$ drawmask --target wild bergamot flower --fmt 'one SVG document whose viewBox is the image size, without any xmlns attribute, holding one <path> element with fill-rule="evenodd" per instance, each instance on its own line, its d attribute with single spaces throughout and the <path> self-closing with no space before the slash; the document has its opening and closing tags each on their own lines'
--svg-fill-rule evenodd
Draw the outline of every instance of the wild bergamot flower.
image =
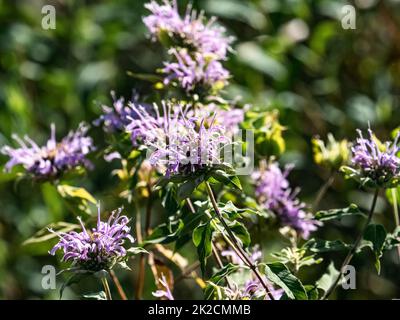
<svg viewBox="0 0 400 320">
<path fill-rule="evenodd" d="M 82 231 L 78 232 L 72 231 L 68 233 L 60 233 L 50 230 L 49 231 L 54 232 L 58 235 L 60 240 L 52 249 L 49 253 L 54 256 L 57 250 L 63 250 L 63 256 L 62 261 L 67 261 L 72 262 L 72 265 L 80 270 L 95 272 L 102 270 L 110 270 L 116 263 L 124 261 L 127 256 L 127 249 L 123 246 L 128 239 L 132 244 L 135 240 L 130 234 L 131 228 L 128 226 L 129 220 L 126 216 L 120 214 L 123 208 L 113 211 L 107 222 L 100 221 L 100 207 L 98 213 L 97 223 L 96 227 L 88 230 L 85 226 L 80 218 L 78 218 L 81 225 Z"/>
</svg>

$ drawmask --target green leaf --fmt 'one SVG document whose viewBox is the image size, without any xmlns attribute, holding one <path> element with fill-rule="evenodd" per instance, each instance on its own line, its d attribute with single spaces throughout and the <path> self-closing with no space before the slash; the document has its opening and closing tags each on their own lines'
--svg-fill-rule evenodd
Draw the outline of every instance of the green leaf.
<svg viewBox="0 0 400 320">
<path fill-rule="evenodd" d="M 74 187 L 69 185 L 58 185 L 57 188 L 58 193 L 63 197 L 71 211 L 78 215 L 84 214 L 91 215 L 92 213 L 91 208 L 90 210 L 89 204 L 97 205 L 97 201 L 86 189 L 78 187 Z"/>
<path fill-rule="evenodd" d="M 148 251 L 141 247 L 132 247 L 128 249 L 127 250 L 127 254 L 130 255 L 147 254 L 148 254 Z"/>
<path fill-rule="evenodd" d="M 206 263 L 207 258 L 211 255 L 212 249 L 212 236 L 213 230 L 211 225 L 208 221 L 207 223 L 199 225 L 193 232 L 193 242 L 197 249 L 202 271 L 204 275 Z"/>
<path fill-rule="evenodd" d="M 83 295 L 83 298 L 93 300 L 107 300 L 107 299 L 106 295 L 104 291 L 102 291 L 95 293 L 91 293 Z"/>
<path fill-rule="evenodd" d="M 388 233 L 386 237 L 384 246 L 384 250 L 390 250 L 400 245 L 400 226 L 399 226 L 392 232 L 394 233 Z"/>
<path fill-rule="evenodd" d="M 307 300 L 308 296 L 306 291 L 300 280 L 290 272 L 288 268 L 284 264 L 277 262 L 269 264 L 260 264 L 259 266 L 263 268 L 264 272 L 268 279 L 284 290 L 289 299 L 303 300 Z"/>
<path fill-rule="evenodd" d="M 249 247 L 251 243 L 251 238 L 249 233 L 246 227 L 240 222 L 236 220 L 236 221 L 229 223 L 228 225 L 230 229 L 242 243 L 244 247 Z"/>
<path fill-rule="evenodd" d="M 305 243 L 304 246 L 306 248 L 310 251 L 315 253 L 319 253 L 337 251 L 347 250 L 351 248 L 351 245 L 347 244 L 346 244 L 340 240 L 336 240 L 332 241 L 319 239 L 311 239 Z"/>
<path fill-rule="evenodd" d="M 305 285 L 304 287 L 306 290 L 308 298 L 308 300 L 318 300 L 319 295 L 318 288 L 316 286 L 310 285 Z"/>
<path fill-rule="evenodd" d="M 190 180 L 190 179 L 179 185 L 177 195 L 179 199 L 185 199 L 190 197 L 197 186 L 198 186 L 199 182 L 195 180 Z"/>
<path fill-rule="evenodd" d="M 209 300 L 216 296 L 216 289 L 224 279 L 224 278 L 237 271 L 240 267 L 239 265 L 235 265 L 231 263 L 229 263 L 215 273 L 209 280 L 204 292 L 205 296 L 205 300 Z"/>
<path fill-rule="evenodd" d="M 67 233 L 73 230 L 81 228 L 79 227 L 81 226 L 77 224 L 73 224 L 65 222 L 56 222 L 58 223 L 54 223 L 50 224 L 44 228 L 35 233 L 33 236 L 24 241 L 22 245 L 28 245 L 40 243 L 48 241 L 58 237 L 56 233 L 55 232 L 62 233 Z M 51 232 L 47 229 L 52 229 L 54 232 Z"/>
<path fill-rule="evenodd" d="M 386 240 L 386 232 L 385 228 L 381 225 L 375 224 L 369 224 L 364 234 L 364 239 L 372 243 L 372 249 L 375 255 L 375 266 L 377 270 L 378 274 L 380 274 L 380 258 L 382 257 L 384 245 Z"/>
<path fill-rule="evenodd" d="M 347 216 L 360 215 L 365 216 L 363 212 L 359 209 L 357 205 L 353 204 L 352 203 L 349 207 L 345 208 L 326 210 L 328 211 L 320 211 L 316 213 L 315 218 L 318 220 L 322 221 L 326 221 L 334 219 L 340 219 L 345 216 Z"/>
<path fill-rule="evenodd" d="M 174 242 L 178 237 L 180 233 L 184 226 L 184 225 L 181 219 L 177 220 L 168 222 L 170 223 L 165 223 L 161 225 L 154 229 L 150 236 L 145 239 L 143 244 L 158 243 L 166 244 L 169 243 Z"/>
<path fill-rule="evenodd" d="M 242 187 L 240 181 L 238 177 L 234 175 L 230 175 L 224 171 L 222 170 L 215 170 L 214 172 L 213 170 L 210 176 L 216 180 L 227 186 L 234 186 L 232 187 L 239 189 L 237 190 L 242 190 Z"/>
<path fill-rule="evenodd" d="M 168 212 L 168 213 L 172 214 L 178 211 L 179 207 L 179 204 L 177 200 L 177 188 L 175 184 L 169 183 L 166 187 L 162 189 L 162 202 L 161 202 L 163 206 Z"/>
<path fill-rule="evenodd" d="M 328 267 L 327 271 L 316 283 L 317 287 L 325 292 L 330 288 L 336 279 L 339 275 L 339 272 L 335 267 L 333 262 L 332 261 Z"/>
</svg>

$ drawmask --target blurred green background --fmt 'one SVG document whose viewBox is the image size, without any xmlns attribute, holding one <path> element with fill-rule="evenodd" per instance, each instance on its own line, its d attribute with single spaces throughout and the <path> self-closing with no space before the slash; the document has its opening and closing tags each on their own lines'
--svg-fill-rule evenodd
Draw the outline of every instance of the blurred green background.
<svg viewBox="0 0 400 320">
<path fill-rule="evenodd" d="M 224 95 L 230 99 L 240 95 L 243 102 L 280 110 L 280 122 L 286 126 L 285 137 L 287 148 L 281 162 L 293 162 L 297 165 L 291 177 L 292 184 L 302 186 L 301 198 L 310 204 L 328 173 L 313 164 L 310 139 L 317 134 L 325 139 L 327 133 L 332 131 L 337 138 L 355 138 L 355 128 L 365 129 L 370 124 L 380 138 L 388 139 L 392 130 L 399 126 L 400 46 L 400 1 L 359 0 L 355 1 L 320 0 L 257 0 L 251 1 L 229 0 L 193 1 L 195 7 L 206 11 L 207 15 L 216 15 L 236 39 L 230 59 L 226 64 L 233 77 Z M 111 104 L 110 90 L 129 98 L 133 88 L 143 96 L 152 95 L 152 84 L 129 77 L 127 72 L 150 73 L 161 66 L 164 54 L 161 47 L 148 39 L 141 19 L 146 13 L 143 0 L 69 0 L 0 0 L 0 146 L 12 143 L 11 134 L 29 135 L 41 143 L 49 136 L 50 123 L 56 123 L 58 138 L 77 126 L 80 121 L 91 122 L 101 114 L 100 103 Z M 25 180 L 16 184 L 10 175 L 0 173 L 0 299 L 58 298 L 58 290 L 43 290 L 41 286 L 41 270 L 44 264 L 56 264 L 56 259 L 45 254 L 49 247 L 33 248 L 22 246 L 23 241 L 48 224 L 60 220 L 76 221 L 50 186 L 33 184 Z M 400 296 L 400 263 L 395 251 L 384 255 L 381 276 L 375 273 L 372 256 L 366 253 L 353 260 L 357 270 L 357 290 L 337 290 L 337 297 L 345 299 L 391 298 Z M 118 182 L 110 174 L 113 167 L 97 155 L 93 160 L 97 169 L 78 182 L 103 202 L 103 206 L 109 209 L 121 205 L 113 189 Z M 322 203 L 323 208 L 341 207 L 353 201 L 363 208 L 370 206 L 371 196 L 352 183 L 339 178 Z M 341 224 L 327 224 L 316 235 L 330 240 L 340 238 L 351 243 L 357 227 L 356 219 L 347 219 Z M 383 223 L 388 231 L 394 230 L 392 209 L 382 197 L 378 203 L 376 221 Z M 56 30 L 44 30 L 41 26 L 41 7 L 47 3 L 56 7 Z M 338 264 L 343 258 L 343 254 L 325 255 L 325 262 L 304 272 L 305 283 L 316 279 L 323 273 L 331 257 Z M 342 7 L 350 3 L 356 7 L 356 29 L 343 30 L 341 23 Z M 176 289 L 176 298 L 201 298 L 202 294 L 193 282 L 188 281 Z M 136 274 L 120 273 L 123 284 L 131 297 Z M 104 135 L 98 127 L 90 131 L 97 145 L 103 146 Z M 84 292 L 100 290 L 100 286 L 88 281 Z M 74 287 L 65 291 L 65 298 L 73 298 L 79 290 Z M 145 296 L 151 298 L 152 280 L 149 273 Z M 0 156 L 0 170 L 7 159 Z M 188 2 L 178 0 L 182 9 Z"/>
</svg>

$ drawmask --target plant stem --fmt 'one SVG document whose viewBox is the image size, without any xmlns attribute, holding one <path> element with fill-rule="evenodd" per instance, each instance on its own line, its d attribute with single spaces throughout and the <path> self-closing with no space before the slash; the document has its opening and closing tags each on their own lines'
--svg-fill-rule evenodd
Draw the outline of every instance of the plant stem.
<svg viewBox="0 0 400 320">
<path fill-rule="evenodd" d="M 110 290 L 108 283 L 108 282 L 105 276 L 103 277 L 101 277 L 101 279 L 105 292 L 107 300 L 112 300 L 112 298 Z"/>
<path fill-rule="evenodd" d="M 395 188 L 392 188 L 391 190 L 393 202 L 393 206 L 394 212 L 393 210 L 394 216 L 394 218 L 396 227 L 398 227 L 400 225 L 399 216 L 398 206 L 397 197 L 397 192 Z M 398 255 L 400 261 L 400 247 L 397 247 Z"/>
<path fill-rule="evenodd" d="M 332 170 L 327 180 L 322 186 L 318 192 L 317 196 L 313 204 L 313 211 L 316 211 L 321 201 L 330 187 L 333 183 L 335 179 L 335 172 Z"/>
<path fill-rule="evenodd" d="M 110 275 L 115 285 L 122 300 L 128 300 L 123 288 L 116 275 L 114 271 L 112 269 L 110 272 Z"/>
<path fill-rule="evenodd" d="M 142 253 L 140 256 L 139 265 L 138 279 L 135 296 L 137 300 L 140 300 L 142 297 L 144 287 L 145 277 L 146 255 Z M 151 188 L 148 184 L 148 191 L 149 195 L 146 207 L 145 233 L 145 237 L 146 235 L 147 237 L 150 232 L 151 215 L 152 211 L 152 210 Z"/>
<path fill-rule="evenodd" d="M 235 248 L 237 252 L 241 252 L 239 256 L 246 265 L 251 269 L 258 279 L 266 291 L 270 299 L 275 300 L 269 289 L 262 276 L 259 272 L 257 268 L 251 261 L 248 257 L 246 253 L 238 242 L 235 236 L 225 221 L 220 212 L 213 192 L 211 187 L 209 183 L 205 181 L 207 192 L 215 212 L 218 219 L 221 223 L 226 231 L 231 241 L 232 248 Z"/>
<path fill-rule="evenodd" d="M 348 254 L 344 260 L 339 271 L 340 272 L 336 279 L 329 289 L 326 292 L 322 298 L 322 300 L 323 300 L 327 299 L 336 288 L 338 285 L 341 279 L 346 266 L 350 263 L 360 244 L 364 234 L 366 230 L 372 219 L 376 204 L 379 192 L 379 188 L 376 188 L 370 211 L 363 229 L 362 229 Z"/>
</svg>

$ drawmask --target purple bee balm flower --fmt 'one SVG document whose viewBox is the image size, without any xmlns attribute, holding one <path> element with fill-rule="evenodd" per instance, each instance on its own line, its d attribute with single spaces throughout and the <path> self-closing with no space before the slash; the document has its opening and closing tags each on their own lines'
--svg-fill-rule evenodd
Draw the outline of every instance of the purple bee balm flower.
<svg viewBox="0 0 400 320">
<path fill-rule="evenodd" d="M 81 219 L 78 219 L 81 225 L 82 231 L 78 232 L 72 231 L 68 233 L 58 232 L 49 229 L 50 232 L 54 232 L 59 236 L 60 240 L 52 249 L 49 253 L 54 256 L 57 250 L 63 250 L 63 256 L 62 261 L 68 261 L 81 270 L 96 272 L 102 270 L 109 270 L 117 263 L 123 261 L 127 254 L 127 250 L 123 246 L 127 239 L 133 244 L 134 240 L 130 233 L 129 220 L 125 215 L 119 216 L 123 208 L 113 211 L 107 222 L 100 221 L 100 206 L 98 212 L 97 226 L 91 230 L 86 229 Z"/>
<path fill-rule="evenodd" d="M 163 289 L 160 289 L 152 293 L 153 296 L 159 298 L 163 298 L 167 300 L 174 300 L 174 298 L 168 284 L 166 277 L 165 277 L 163 273 L 161 279 L 158 279 L 159 283 L 162 285 Z"/>
<path fill-rule="evenodd" d="M 91 138 L 86 136 L 88 128 L 85 124 L 81 123 L 75 132 L 72 131 L 59 142 L 56 141 L 55 134 L 55 127 L 53 123 L 51 126 L 51 137 L 47 142 L 45 146 L 40 147 L 31 139 L 26 135 L 23 140 L 14 134 L 13 137 L 19 144 L 21 148 L 14 148 L 6 146 L 1 149 L 2 153 L 10 157 L 5 167 L 6 171 L 17 165 L 22 165 L 28 173 L 32 174 L 35 178 L 42 179 L 50 179 L 57 178 L 63 173 L 79 166 L 91 168 L 92 164 L 85 158 L 89 153 L 95 149 Z"/>
<path fill-rule="evenodd" d="M 98 126 L 102 124 L 106 132 L 110 132 L 125 131 L 126 127 L 130 122 L 130 118 L 135 117 L 135 113 L 125 102 L 125 98 L 121 97 L 117 99 L 113 90 L 111 94 L 113 101 L 113 108 L 105 105 L 102 106 L 103 114 L 99 118 L 94 121 L 94 125 Z M 137 94 L 133 95 L 131 103 L 138 103 L 139 96 Z M 144 104 L 141 105 L 145 106 Z"/>
<path fill-rule="evenodd" d="M 222 65 L 219 61 L 211 59 L 200 53 L 196 52 L 192 55 L 185 49 L 176 50 L 171 48 L 170 52 L 176 59 L 172 62 L 165 62 L 162 71 L 166 76 L 164 80 L 164 84 L 168 84 L 173 81 L 177 81 L 182 88 L 188 92 L 192 91 L 199 87 L 208 89 L 216 88 L 220 88 L 226 85 L 229 77 L 229 73 Z"/>
<path fill-rule="evenodd" d="M 256 183 L 256 196 L 259 202 L 265 209 L 270 210 L 276 214 L 282 225 L 291 227 L 300 233 L 303 238 L 307 239 L 312 231 L 316 230 L 319 223 L 311 217 L 312 216 L 305 211 L 306 206 L 296 198 L 298 190 L 293 191 L 290 187 L 287 177 L 292 167 L 288 167 L 282 172 L 277 163 L 272 163 L 267 168 L 260 171 L 256 171 L 252 176 Z"/>
<path fill-rule="evenodd" d="M 208 22 L 204 17 L 203 13 L 197 14 L 189 5 L 183 18 L 179 15 L 177 3 L 164 0 L 161 6 L 156 1 L 152 1 L 144 6 L 152 13 L 143 19 L 144 22 L 151 34 L 153 39 L 159 37 L 163 32 L 168 34 L 171 39 L 171 43 L 187 48 L 205 55 L 211 55 L 218 60 L 224 60 L 234 38 L 225 36 L 226 29 L 221 26 L 216 25 L 216 18 L 211 18 Z"/>
<path fill-rule="evenodd" d="M 392 178 L 399 177 L 400 169 L 400 159 L 397 155 L 400 149 L 397 145 L 400 137 L 400 131 L 393 142 L 386 142 L 383 144 L 379 143 L 375 137 L 371 129 L 368 129 L 369 139 L 364 138 L 361 131 L 357 130 L 359 135 L 352 149 L 352 163 L 361 170 L 362 174 L 376 182 L 389 182 Z"/>
<path fill-rule="evenodd" d="M 224 134 L 224 127 L 214 124 L 214 119 L 200 119 L 187 116 L 187 108 L 185 109 L 180 105 L 167 104 L 163 101 L 163 113 L 162 117 L 156 105 L 154 116 L 142 108 L 132 105 L 132 108 L 140 115 L 138 120 L 132 119 L 132 123 L 128 128 L 132 133 L 134 140 L 140 139 L 150 152 L 149 160 L 152 165 L 160 169 L 165 168 L 166 176 L 177 174 L 182 174 L 187 175 L 195 172 L 201 169 L 222 163 L 220 155 L 221 151 L 227 144 L 229 140 Z"/>
</svg>

